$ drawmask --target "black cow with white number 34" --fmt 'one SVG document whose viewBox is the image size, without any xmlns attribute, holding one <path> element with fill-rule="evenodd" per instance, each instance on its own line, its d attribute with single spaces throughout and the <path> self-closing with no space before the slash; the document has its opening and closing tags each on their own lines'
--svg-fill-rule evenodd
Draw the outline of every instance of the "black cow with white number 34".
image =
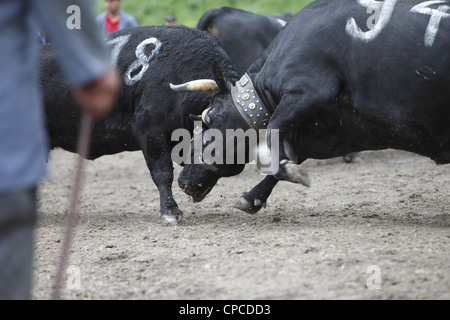
<svg viewBox="0 0 450 320">
<path fill-rule="evenodd" d="M 107 40 L 111 50 L 112 64 L 117 65 L 122 79 L 122 87 L 116 105 L 108 116 L 94 124 L 91 146 L 90 159 L 126 151 L 142 150 L 153 180 L 157 186 L 160 194 L 160 214 L 168 223 L 175 224 L 179 221 L 182 213 L 172 195 L 173 167 L 171 151 L 176 142 L 171 141 L 171 134 L 175 129 L 184 128 L 193 131 L 193 122 L 189 119 L 190 114 L 200 114 L 210 103 L 210 95 L 202 93 L 194 93 L 187 95 L 180 95 L 172 91 L 169 86 L 169 82 L 184 82 L 194 78 L 212 78 L 211 64 L 218 60 L 221 69 L 226 71 L 228 77 L 236 80 L 240 77 L 232 63 L 215 38 L 205 32 L 181 26 L 173 27 L 141 27 L 122 30 L 111 34 Z M 58 147 L 72 152 L 76 152 L 76 141 L 80 119 L 80 111 L 70 93 L 70 89 L 61 76 L 55 55 L 49 47 L 43 49 L 40 79 L 43 89 L 48 131 L 52 150 Z"/>
<path fill-rule="evenodd" d="M 202 115 L 207 128 L 223 133 L 227 130 L 250 129 L 278 132 L 278 143 L 268 147 L 280 157 L 275 157 L 276 169 L 250 191 L 239 199 L 238 207 L 253 214 L 263 207 L 276 184 L 281 180 L 309 185 L 309 178 L 299 165 L 308 158 L 325 159 L 352 152 L 391 148 L 409 151 L 431 158 L 438 164 L 450 164 L 450 2 L 443 0 L 430 1 L 414 0 L 338 0 L 316 0 L 297 13 L 271 43 L 269 47 L 238 82 L 228 79 L 217 72 L 217 93 L 211 106 Z M 242 171 L 244 164 L 216 164 L 205 164 L 203 172 L 193 165 L 186 165 L 178 178 L 191 196 L 205 196 L 221 177 Z M 253 122 L 258 116 L 239 99 L 243 85 L 250 88 L 260 102 L 261 110 L 268 110 L 265 121 Z M 235 154 L 237 150 L 228 149 L 214 141 L 203 145 L 204 149 L 213 150 L 217 149 L 223 154 Z"/>
</svg>

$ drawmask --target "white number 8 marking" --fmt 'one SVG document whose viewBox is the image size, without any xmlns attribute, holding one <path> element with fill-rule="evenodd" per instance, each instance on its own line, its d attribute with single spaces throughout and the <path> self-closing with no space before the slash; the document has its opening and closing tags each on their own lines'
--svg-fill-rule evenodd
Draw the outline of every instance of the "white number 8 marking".
<svg viewBox="0 0 450 320">
<path fill-rule="evenodd" d="M 140 80 L 149 67 L 150 60 L 158 53 L 162 45 L 162 43 L 157 39 L 153 37 L 145 40 L 140 43 L 136 48 L 135 54 L 138 60 L 131 64 L 125 73 L 124 77 L 124 81 L 126 84 L 131 86 Z M 118 58 L 122 49 L 129 41 L 130 35 L 124 35 L 106 42 L 110 45 L 114 45 L 114 46 L 111 52 L 111 63 L 116 66 Z M 146 47 L 152 43 L 155 47 L 151 52 L 149 56 L 146 56 L 145 51 Z M 139 72 L 132 76 L 133 72 L 139 71 Z"/>
<path fill-rule="evenodd" d="M 160 48 L 162 44 L 159 40 L 153 37 L 145 40 L 137 46 L 135 54 L 138 60 L 131 64 L 125 74 L 124 80 L 127 85 L 132 85 L 141 79 L 144 74 L 148 68 L 150 60 L 154 57 L 154 55 L 158 53 Z M 146 46 L 151 44 L 155 45 L 155 48 L 151 52 L 149 56 L 145 56 L 145 50 Z M 141 66 L 141 70 L 136 75 L 132 76 L 130 75 L 136 70 Z"/>
</svg>

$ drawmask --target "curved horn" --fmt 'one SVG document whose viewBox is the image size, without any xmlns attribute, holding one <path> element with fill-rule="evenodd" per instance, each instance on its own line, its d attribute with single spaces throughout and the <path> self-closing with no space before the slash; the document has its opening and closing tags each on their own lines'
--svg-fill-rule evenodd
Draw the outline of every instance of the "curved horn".
<svg viewBox="0 0 450 320">
<path fill-rule="evenodd" d="M 174 84 L 170 83 L 170 88 L 175 91 L 178 92 L 204 92 L 208 93 L 213 96 L 214 95 L 219 91 L 219 88 L 217 84 L 214 80 L 208 79 L 199 79 L 201 80 L 196 80 L 190 81 L 182 84 L 176 85 L 172 85 Z"/>
</svg>

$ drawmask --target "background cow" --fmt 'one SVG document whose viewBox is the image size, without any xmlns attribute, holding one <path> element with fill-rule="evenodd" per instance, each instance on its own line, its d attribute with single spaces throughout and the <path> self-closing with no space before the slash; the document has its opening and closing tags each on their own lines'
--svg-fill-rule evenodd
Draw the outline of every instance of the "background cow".
<svg viewBox="0 0 450 320">
<path fill-rule="evenodd" d="M 300 11 L 278 35 L 264 54 L 248 71 L 248 75 L 237 82 L 229 80 L 234 86 L 228 85 L 221 75 L 217 75 L 217 94 L 211 107 L 203 114 L 207 127 L 218 129 L 225 133 L 225 129 L 250 128 L 261 129 L 263 122 L 254 125 L 249 119 L 253 113 L 245 110 L 248 104 L 236 101 L 239 87 L 253 88 L 261 107 L 269 114 L 268 129 L 278 129 L 280 134 L 279 144 L 280 163 L 278 171 L 268 176 L 241 199 L 242 209 L 251 212 L 258 211 L 266 201 L 276 183 L 280 180 L 308 184 L 308 179 L 288 157 L 284 147 L 286 140 L 296 147 L 300 163 L 309 158 L 324 159 L 355 151 L 395 148 L 413 152 L 429 157 L 439 164 L 450 163 L 450 60 L 447 53 L 450 46 L 450 24 L 440 20 L 448 19 L 450 7 L 439 2 L 402 0 L 368 1 L 345 0 L 341 1 L 317 0 Z M 220 176 L 226 176 L 231 167 L 236 174 L 244 165 L 214 165 L 209 167 L 212 171 L 189 165 L 183 169 L 182 185 L 192 194 L 200 194 L 198 183 L 209 191 Z M 378 8 L 379 18 L 376 24 L 369 25 L 370 16 L 367 9 L 371 6 Z"/>
<path fill-rule="evenodd" d="M 193 123 L 189 118 L 189 114 L 199 114 L 207 107 L 210 101 L 209 96 L 203 93 L 195 93 L 182 96 L 170 90 L 169 82 L 182 82 L 194 78 L 212 77 L 210 66 L 217 60 L 230 79 L 240 78 L 231 61 L 215 38 L 205 32 L 181 26 L 174 27 L 141 27 L 124 30 L 111 34 L 108 41 L 111 47 L 113 63 L 117 64 L 124 82 L 116 105 L 111 113 L 93 126 L 90 159 L 95 159 L 102 156 L 127 151 L 142 150 L 153 180 L 159 189 L 160 197 L 160 214 L 170 223 L 176 223 L 182 214 L 172 195 L 173 167 L 171 156 L 172 147 L 177 142 L 171 141 L 171 133 L 178 128 L 185 128 L 192 131 Z M 71 95 L 70 89 L 61 76 L 55 55 L 50 48 L 45 48 L 43 54 L 41 72 L 41 80 L 43 91 L 51 149 L 59 147 L 72 152 L 76 152 L 76 141 L 80 119 L 79 109 Z"/>
<path fill-rule="evenodd" d="M 228 7 L 221 7 L 223 8 L 209 10 L 202 16 L 197 25 L 198 29 L 206 31 L 215 36 L 218 40 L 236 66 L 239 72 L 244 73 L 269 45 L 273 39 L 286 24 L 287 20 L 281 17 L 255 14 L 250 12 Z"/>
</svg>

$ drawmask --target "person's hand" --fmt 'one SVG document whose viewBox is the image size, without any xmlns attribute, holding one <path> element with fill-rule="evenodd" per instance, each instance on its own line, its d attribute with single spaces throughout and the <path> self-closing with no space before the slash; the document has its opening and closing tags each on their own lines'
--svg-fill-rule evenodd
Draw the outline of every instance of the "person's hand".
<svg viewBox="0 0 450 320">
<path fill-rule="evenodd" d="M 74 96 L 84 109 L 91 113 L 94 119 L 97 120 L 105 116 L 112 108 L 117 98 L 120 87 L 120 81 L 116 70 L 110 69 L 101 77 L 88 85 L 81 86 L 74 88 Z"/>
</svg>

